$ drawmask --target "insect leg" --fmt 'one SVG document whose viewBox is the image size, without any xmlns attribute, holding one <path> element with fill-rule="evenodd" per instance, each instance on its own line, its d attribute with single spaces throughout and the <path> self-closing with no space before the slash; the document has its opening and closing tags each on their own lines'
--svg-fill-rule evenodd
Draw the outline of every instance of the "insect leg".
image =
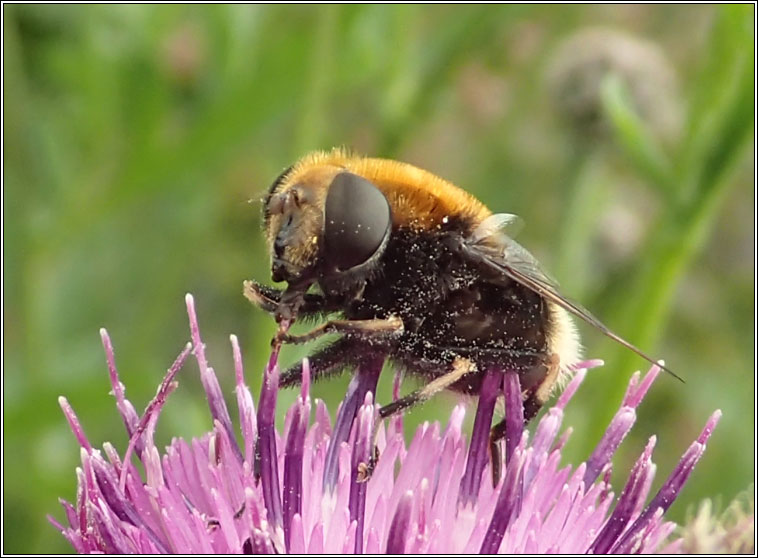
<svg viewBox="0 0 758 558">
<path fill-rule="evenodd" d="M 372 437 L 374 450 L 368 464 L 360 468 L 358 482 L 366 482 L 373 472 L 379 457 L 379 453 L 375 442 L 378 431 L 378 426 L 381 421 L 397 414 L 402 413 L 414 406 L 428 400 L 436 394 L 449 387 L 471 371 L 475 370 L 475 366 L 469 359 L 458 357 L 452 362 L 452 369 L 441 376 L 433 380 L 421 388 L 389 404 L 382 406 L 378 411 L 378 416 L 374 425 Z"/>
<path fill-rule="evenodd" d="M 489 442 L 493 488 L 496 487 L 502 475 L 502 470 L 501 466 L 502 462 L 502 456 L 499 441 L 505 437 L 506 431 L 506 420 L 504 418 L 491 428 Z"/>
<path fill-rule="evenodd" d="M 441 391 L 449 387 L 454 383 L 461 379 L 461 377 L 475 369 L 474 364 L 468 359 L 457 357 L 453 362 L 451 370 L 443 375 L 431 381 L 421 388 L 393 402 L 381 407 L 378 412 L 380 420 L 388 418 L 398 413 L 401 413 L 410 408 L 429 399 Z"/>
<path fill-rule="evenodd" d="M 560 371 L 558 354 L 552 354 L 544 361 L 548 371 L 537 384 L 530 387 L 521 395 L 524 400 L 524 418 L 526 424 L 538 413 L 540 409 L 547 401 L 555 385 Z M 492 463 L 492 476 L 493 486 L 497 485 L 500 479 L 502 458 L 499 441 L 506 436 L 506 419 L 503 419 L 491 428 L 490 435 L 490 440 L 489 444 Z"/>
<path fill-rule="evenodd" d="M 352 339 L 341 338 L 332 344 L 308 357 L 309 361 L 311 378 L 317 380 L 337 374 L 349 366 L 354 366 L 370 355 L 374 355 L 373 348 L 367 348 L 366 344 Z M 280 387 L 290 387 L 300 384 L 302 377 L 302 361 L 283 372 L 280 377 Z"/>
<path fill-rule="evenodd" d="M 525 422 L 530 421 L 539 411 L 549 398 L 558 379 L 560 370 L 560 363 L 558 354 L 552 354 L 546 361 L 547 373 L 541 381 L 526 392 L 524 402 L 524 418 Z"/>
<path fill-rule="evenodd" d="M 386 319 L 352 320 L 331 320 L 302 335 L 293 335 L 281 333 L 276 336 L 275 341 L 292 344 L 299 344 L 307 342 L 326 334 L 337 333 L 371 340 L 376 338 L 399 335 L 403 332 L 403 321 L 398 317 L 392 316 Z"/>
<path fill-rule="evenodd" d="M 243 294 L 252 304 L 271 314 L 275 314 L 279 307 L 284 291 L 273 287 L 264 286 L 252 280 L 248 280 L 243 282 Z M 302 315 L 325 313 L 338 310 L 338 308 L 332 307 L 322 295 L 308 293 L 303 296 L 303 303 L 298 312 Z"/>
</svg>

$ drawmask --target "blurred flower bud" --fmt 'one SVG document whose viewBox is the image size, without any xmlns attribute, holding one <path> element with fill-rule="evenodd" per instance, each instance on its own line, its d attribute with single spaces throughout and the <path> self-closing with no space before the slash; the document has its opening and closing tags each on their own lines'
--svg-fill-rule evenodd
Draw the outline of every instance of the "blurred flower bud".
<svg viewBox="0 0 758 558">
<path fill-rule="evenodd" d="M 712 502 L 708 500 L 701 503 L 695 516 L 682 530 L 683 537 L 682 541 L 681 552 L 685 554 L 755 554 L 754 519 L 754 502 L 751 496 L 744 495 L 732 502 L 726 510 L 720 515 L 714 511 Z"/>
<path fill-rule="evenodd" d="M 659 46 L 651 42 L 624 32 L 608 28 L 586 28 L 571 35 L 559 44 L 548 63 L 546 78 L 549 93 L 559 114 L 581 135 L 604 136 L 609 128 L 605 120 L 601 92 L 604 80 L 611 75 L 618 76 L 628 93 L 632 106 L 653 132 L 665 139 L 672 139 L 679 131 L 682 119 L 676 74 Z"/>
<path fill-rule="evenodd" d="M 203 71 L 207 57 L 207 42 L 204 29 L 200 26 L 192 22 L 185 22 L 167 34 L 163 42 L 162 49 L 162 64 L 172 81 L 182 86 L 188 86 L 194 84 Z"/>
<path fill-rule="evenodd" d="M 617 178 L 607 203 L 599 214 L 598 239 L 600 253 L 602 257 L 600 261 L 604 262 L 611 268 L 617 268 L 630 260 L 643 244 L 652 216 L 656 214 L 657 208 L 655 196 L 649 191 L 639 188 L 637 184 Z"/>
<path fill-rule="evenodd" d="M 483 65 L 477 62 L 467 64 L 462 68 L 457 84 L 458 94 L 468 113 L 472 115 L 479 125 L 496 122 L 502 119 L 509 108 L 511 97 L 508 82 L 502 77 L 490 71 Z"/>
</svg>

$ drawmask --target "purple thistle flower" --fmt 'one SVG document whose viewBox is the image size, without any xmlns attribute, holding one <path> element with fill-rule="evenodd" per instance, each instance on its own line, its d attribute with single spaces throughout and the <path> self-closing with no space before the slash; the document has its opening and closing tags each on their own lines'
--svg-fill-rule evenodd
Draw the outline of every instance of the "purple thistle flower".
<svg viewBox="0 0 758 558">
<path fill-rule="evenodd" d="M 192 342 L 179 354 L 141 418 L 123 394 L 108 333 L 101 331 L 114 397 L 131 440 L 122 456 L 107 442 L 102 451 L 93 448 L 69 403 L 62 396 L 59 402 L 81 448 L 82 466 L 76 470 L 78 489 L 74 504 L 62 500 L 65 522 L 49 518 L 78 552 L 139 553 L 498 553 L 629 553 L 681 548 L 680 541 L 667 541 L 675 526 L 662 518 L 702 455 L 721 413 L 716 411 L 655 496 L 647 499 L 656 469 L 652 461 L 655 436 L 645 446 L 617 499 L 610 486 L 611 457 L 636 421 L 636 410 L 661 369 L 654 367 L 642 378 L 635 373 L 617 415 L 587 461 L 575 468 L 558 466 L 571 429 L 558 438 L 565 408 L 596 360 L 582 363 L 562 394 L 529 434 L 524 428 L 518 375 L 491 369 L 484 380 L 492 388 L 479 403 L 471 444 L 467 444 L 462 431 L 465 406 L 457 405 L 443 431 L 438 424 L 422 424 L 407 447 L 399 418 L 379 424 L 373 396 L 382 362 L 365 363 L 355 375 L 332 427 L 324 402 L 315 401 L 315 417 L 312 424 L 309 367 L 305 361 L 300 395 L 287 414 L 283 433 L 275 429 L 279 370 L 276 350 L 266 366 L 257 412 L 244 378 L 241 353 L 235 336 L 231 336 L 243 446 L 239 447 L 215 372 L 206 361 L 192 297 L 186 296 Z M 163 403 L 177 385 L 175 378 L 191 351 L 198 361 L 210 408 L 214 429 L 197 440 L 174 439 L 161 456 L 153 440 Z M 498 392 L 506 402 L 506 436 L 502 480 L 493 488 L 487 443 Z M 358 478 L 372 456 L 374 440 L 381 455 L 367 483 Z M 140 473 L 131 457 L 141 460 L 145 475 Z M 395 378 L 394 395 L 399 396 L 399 375 Z"/>
</svg>

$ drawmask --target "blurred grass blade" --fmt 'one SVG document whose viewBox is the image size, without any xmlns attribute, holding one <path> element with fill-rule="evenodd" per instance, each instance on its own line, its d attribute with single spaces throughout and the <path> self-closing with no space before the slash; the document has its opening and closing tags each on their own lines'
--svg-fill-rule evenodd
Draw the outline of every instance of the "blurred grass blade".
<svg viewBox="0 0 758 558">
<path fill-rule="evenodd" d="M 703 60 L 692 90 L 689 115 L 684 142 L 684 150 L 691 153 L 694 145 L 710 145 L 710 128 L 707 123 L 714 118 L 714 108 L 722 106 L 725 92 L 724 85 L 733 82 L 735 62 L 741 58 L 752 56 L 754 49 L 754 36 L 753 25 L 755 9 L 753 5 L 725 5 L 719 6 L 706 48 L 703 49 Z"/>
<path fill-rule="evenodd" d="M 630 341 L 652 352 L 665 327 L 678 286 L 705 243 L 714 224 L 728 192 L 737 183 L 728 179 L 728 174 L 743 152 L 744 144 L 751 136 L 754 118 L 753 34 L 742 33 L 741 48 L 736 48 L 735 35 L 723 35 L 744 30 L 744 21 L 736 17 L 746 11 L 727 9 L 722 11 L 712 37 L 713 49 L 724 54 L 721 67 L 712 67 L 716 85 L 704 79 L 700 99 L 710 99 L 711 105 L 700 107 L 707 115 L 699 114 L 697 106 L 692 108 L 690 127 L 694 121 L 700 128 L 691 132 L 695 140 L 679 149 L 677 160 L 682 190 L 650 233 L 641 253 L 645 254 L 645 263 L 637 272 L 632 286 L 616 314 L 626 324 L 619 329 L 628 335 Z M 611 83 L 606 96 L 613 121 L 626 148 L 635 137 L 634 119 L 624 107 L 622 93 Z M 617 371 L 632 369 L 638 361 L 637 357 L 622 348 L 614 348 L 612 355 L 607 361 Z M 610 398 L 620 397 L 623 387 L 619 379 L 608 376 L 601 380 L 596 388 Z M 736 49 L 727 51 L 725 43 Z M 632 153 L 645 153 L 634 149 Z"/>
<path fill-rule="evenodd" d="M 661 189 L 667 197 L 672 197 L 677 184 L 673 179 L 672 166 L 668 158 L 652 133 L 630 103 L 628 93 L 620 78 L 615 75 L 609 75 L 604 80 L 601 86 L 601 96 L 603 107 L 612 126 L 620 147 L 640 174 L 653 185 Z"/>
<path fill-rule="evenodd" d="M 731 81 L 733 86 L 726 88 L 728 97 L 723 109 L 710 136 L 712 140 L 702 154 L 702 165 L 696 185 L 696 191 L 701 193 L 722 183 L 721 178 L 726 174 L 741 152 L 744 142 L 750 138 L 753 129 L 755 92 L 754 87 L 755 76 L 753 48 L 746 52 L 742 52 Z"/>
</svg>

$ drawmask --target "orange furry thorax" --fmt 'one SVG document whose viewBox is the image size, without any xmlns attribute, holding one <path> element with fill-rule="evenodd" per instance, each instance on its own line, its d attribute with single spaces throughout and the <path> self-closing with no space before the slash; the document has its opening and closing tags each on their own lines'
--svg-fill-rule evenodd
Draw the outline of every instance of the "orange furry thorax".
<svg viewBox="0 0 758 558">
<path fill-rule="evenodd" d="M 330 182 L 323 180 L 324 173 L 330 174 L 329 166 L 334 174 L 345 170 L 363 177 L 375 184 L 387 198 L 391 207 L 395 226 L 421 230 L 439 226 L 448 217 L 457 216 L 477 223 L 491 215 L 491 211 L 472 195 L 443 179 L 427 171 L 406 163 L 390 160 L 352 156 L 339 148 L 328 152 L 313 152 L 300 159 L 288 174 L 285 184 L 293 185 L 303 181 L 320 183 L 326 186 Z"/>
</svg>

